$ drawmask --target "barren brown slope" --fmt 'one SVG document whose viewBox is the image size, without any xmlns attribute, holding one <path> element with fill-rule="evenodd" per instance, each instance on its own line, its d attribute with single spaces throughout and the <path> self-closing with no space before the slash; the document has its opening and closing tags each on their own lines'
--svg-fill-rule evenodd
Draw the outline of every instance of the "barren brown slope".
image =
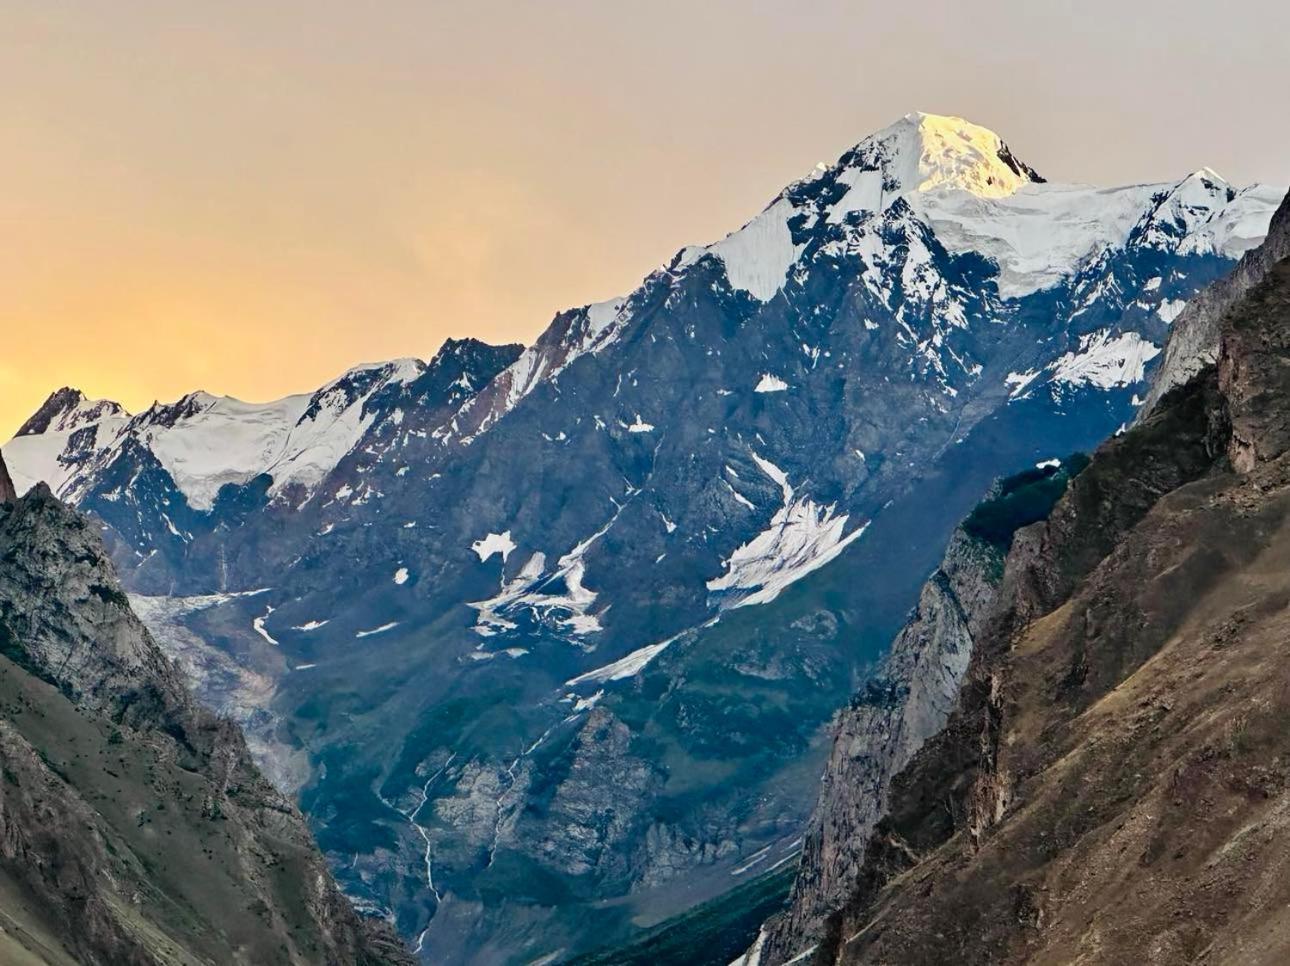
<svg viewBox="0 0 1290 966">
<path fill-rule="evenodd" d="M 956 713 L 946 731 L 924 747 L 893 787 L 890 811 L 870 842 L 862 883 L 848 910 L 835 917 L 815 959 L 832 963 L 1282 963 L 1290 961 L 1290 454 L 1290 262 L 1283 262 L 1224 319 L 1219 367 L 1169 394 L 1145 423 L 1104 446 L 1045 522 L 1022 532 L 1009 556 L 999 607 L 979 645 Z"/>
<path fill-rule="evenodd" d="M 196 707 L 176 671 L 129 608 L 92 524 L 54 499 L 42 484 L 17 502 L 0 502 L 0 963 L 155 964 L 402 964 L 412 961 L 392 934 L 359 918 L 333 882 L 299 812 L 256 771 L 237 727 Z"/>
</svg>

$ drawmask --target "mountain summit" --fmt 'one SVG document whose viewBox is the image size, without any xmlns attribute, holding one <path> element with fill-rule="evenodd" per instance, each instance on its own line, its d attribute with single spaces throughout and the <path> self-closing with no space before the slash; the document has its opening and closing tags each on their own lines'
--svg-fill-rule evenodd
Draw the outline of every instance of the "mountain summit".
<svg viewBox="0 0 1290 966">
<path fill-rule="evenodd" d="M 858 200 L 877 194 L 895 195 L 941 189 L 966 191 L 979 197 L 1000 198 L 1010 196 L 1027 185 L 1044 183 L 1045 179 L 1015 157 L 1001 137 L 991 130 L 961 118 L 916 112 L 909 114 L 863 141 L 839 162 L 841 170 L 857 172 L 857 180 L 852 182 L 853 191 L 859 186 Z M 866 172 L 881 173 L 883 183 L 867 184 L 861 180 Z"/>
<path fill-rule="evenodd" d="M 1094 445 L 1129 421 L 1181 306 L 1262 236 L 1282 192 L 1194 177 L 1111 189 L 1043 182 L 992 133 L 959 120 L 911 114 L 780 193 L 745 226 L 713 244 L 685 248 L 624 297 L 561 312 L 529 348 L 447 344 L 429 364 L 364 367 L 308 395 L 248 410 L 206 399 L 17 438 L 3 449 L 18 482 L 41 478 L 97 518 L 139 611 L 194 674 L 204 699 L 245 724 L 267 772 L 295 789 L 348 894 L 393 921 L 430 962 L 530 960 L 630 937 L 638 928 L 791 862 L 813 802 L 828 721 L 872 671 L 956 525 L 996 478 Z"/>
</svg>

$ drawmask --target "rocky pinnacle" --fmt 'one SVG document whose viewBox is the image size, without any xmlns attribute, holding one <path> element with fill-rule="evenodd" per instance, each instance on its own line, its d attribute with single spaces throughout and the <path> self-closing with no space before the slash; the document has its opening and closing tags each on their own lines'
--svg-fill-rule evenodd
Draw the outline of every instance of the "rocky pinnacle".
<svg viewBox="0 0 1290 966">
<path fill-rule="evenodd" d="M 0 503 L 13 502 L 16 498 L 16 493 L 14 485 L 6 467 L 2 455 L 0 455 Z"/>
</svg>

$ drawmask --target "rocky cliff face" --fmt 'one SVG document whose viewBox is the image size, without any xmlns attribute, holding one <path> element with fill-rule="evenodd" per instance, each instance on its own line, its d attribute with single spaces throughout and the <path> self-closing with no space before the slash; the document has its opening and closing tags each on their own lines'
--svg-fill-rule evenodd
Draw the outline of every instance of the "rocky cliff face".
<svg viewBox="0 0 1290 966">
<path fill-rule="evenodd" d="M 995 484 L 987 497 L 952 535 L 943 561 L 922 588 L 919 601 L 894 642 L 880 670 L 838 717 L 832 751 L 823 775 L 819 797 L 806 835 L 788 908 L 765 925 L 758 938 L 754 960 L 768 964 L 788 961 L 820 939 L 826 917 L 843 906 L 856 886 L 871 831 L 886 812 L 889 784 L 927 740 L 941 730 L 955 707 L 975 643 L 994 604 L 1006 554 L 1016 529 L 1045 515 L 1087 459 L 1075 455 L 1064 462 L 1055 460 Z"/>
<path fill-rule="evenodd" d="M 16 498 L 16 494 L 13 482 L 10 476 L 1 454 L 0 456 L 0 503 L 13 502 Z"/>
<path fill-rule="evenodd" d="M 180 678 L 133 613 L 108 563 L 95 528 L 40 487 L 0 508 L 0 765 L 0 961 L 100 964 L 220 963 L 379 964 L 411 961 L 391 935 L 361 920 L 337 890 L 297 810 L 257 773 L 236 727 L 196 707 Z"/>
<path fill-rule="evenodd" d="M 838 718 L 832 750 L 821 781 L 820 797 L 803 842 L 800 865 L 788 909 L 765 927 L 759 940 L 761 962 L 780 963 L 818 940 L 826 916 L 841 906 L 854 887 L 870 832 L 885 810 L 889 783 L 927 739 L 941 729 L 955 704 L 982 616 L 993 599 L 1003 557 L 997 549 L 959 530 L 954 535 L 941 565 L 923 587 L 916 608 L 896 639 L 882 669 Z"/>
<path fill-rule="evenodd" d="M 1290 256 L 1290 195 L 1272 217 L 1264 243 L 1245 254 L 1230 274 L 1193 296 L 1175 321 L 1164 351 L 1163 360 L 1148 394 L 1139 418 L 1149 414 L 1166 392 L 1194 377 L 1203 367 L 1217 361 L 1221 318 L 1265 277 L 1269 270 L 1279 261 Z"/>
<path fill-rule="evenodd" d="M 1290 715 L 1286 607 L 1290 594 L 1290 442 L 1285 414 L 1290 408 L 1290 261 L 1282 260 L 1223 318 L 1218 366 L 1166 394 L 1148 419 L 1103 447 L 1044 522 L 1021 531 L 1008 557 L 997 604 L 981 635 L 956 709 L 944 731 L 925 744 L 891 786 L 888 816 L 874 829 L 849 907 L 832 918 L 814 960 L 823 963 L 1045 962 L 1276 963 L 1290 955 L 1290 931 L 1286 924 L 1290 784 L 1284 723 Z"/>
</svg>

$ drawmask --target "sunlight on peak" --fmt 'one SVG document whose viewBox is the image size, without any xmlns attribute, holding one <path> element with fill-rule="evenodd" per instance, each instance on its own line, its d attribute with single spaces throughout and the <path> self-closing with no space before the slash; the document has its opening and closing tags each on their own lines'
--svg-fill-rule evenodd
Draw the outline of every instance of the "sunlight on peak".
<svg viewBox="0 0 1290 966">
<path fill-rule="evenodd" d="M 1007 197 L 1036 180 L 1028 170 L 1013 159 L 1002 139 L 995 132 L 959 117 L 916 112 L 907 115 L 893 127 L 897 136 L 913 142 L 899 152 L 909 171 L 901 180 L 906 190 L 927 191 L 940 188 L 965 190 L 980 197 Z"/>
</svg>

